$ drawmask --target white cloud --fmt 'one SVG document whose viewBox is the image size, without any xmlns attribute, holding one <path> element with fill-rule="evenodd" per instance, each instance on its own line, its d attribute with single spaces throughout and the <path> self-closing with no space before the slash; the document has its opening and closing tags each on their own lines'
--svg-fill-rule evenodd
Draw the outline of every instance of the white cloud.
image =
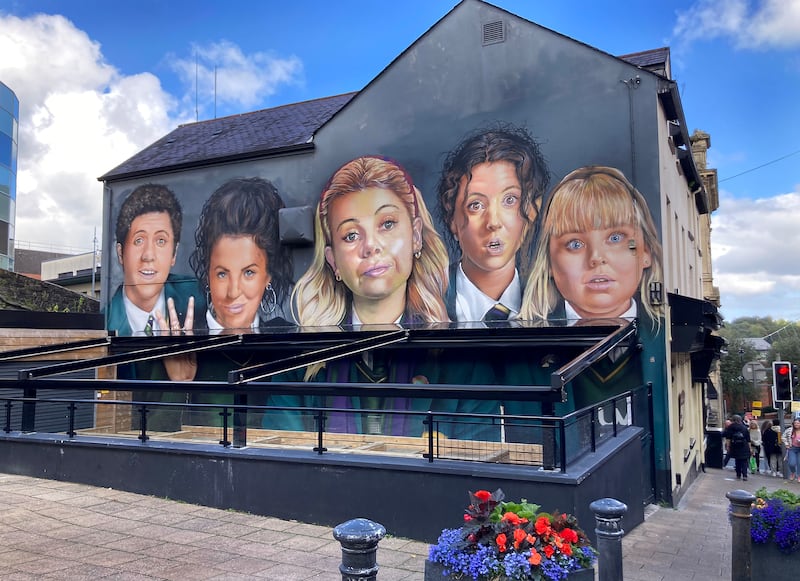
<svg viewBox="0 0 800 581">
<path fill-rule="evenodd" d="M 720 207 L 712 216 L 711 244 L 715 283 L 720 289 L 723 313 L 729 318 L 751 315 L 783 317 L 792 320 L 800 319 L 800 306 L 797 301 L 800 294 L 800 261 L 796 260 L 795 249 L 800 246 L 800 188 L 796 192 L 752 200 L 736 198 L 724 190 L 720 192 Z M 792 314 L 785 313 L 788 308 Z"/>
<path fill-rule="evenodd" d="M 800 46 L 800 0 L 759 0 L 752 2 L 745 0 L 699 0 L 686 11 L 679 12 L 673 34 L 675 38 L 686 43 L 700 40 L 727 37 L 739 48 L 788 48 Z"/>
<path fill-rule="evenodd" d="M 194 104 L 196 88 L 200 104 L 217 102 L 220 106 L 231 106 L 239 109 L 250 110 L 275 93 L 281 85 L 302 83 L 303 66 L 299 58 L 293 56 L 282 58 L 270 53 L 258 52 L 248 55 L 244 54 L 238 46 L 228 41 L 222 41 L 205 46 L 192 46 L 193 57 L 187 58 L 170 57 L 172 68 L 176 71 L 187 88 L 187 92 L 184 98 L 185 102 Z"/>
<path fill-rule="evenodd" d="M 38 15 L 27 19 L 0 15 L 0 79 L 14 91 L 20 100 L 20 113 L 16 224 L 16 241 L 51 245 L 55 248 L 91 249 L 95 227 L 101 237 L 102 185 L 95 179 L 174 127 L 175 121 L 168 115 L 174 107 L 173 98 L 162 90 L 158 79 L 149 74 L 124 77 L 104 60 L 99 45 L 62 16 Z"/>
<path fill-rule="evenodd" d="M 102 235 L 102 185 L 96 179 L 184 122 L 195 120 L 195 56 L 187 60 L 169 57 L 185 84 L 185 94 L 177 97 L 166 92 L 157 77 L 148 72 L 124 76 L 103 57 L 100 45 L 62 16 L 40 14 L 26 19 L 0 14 L 0 79 L 14 91 L 20 100 L 20 116 L 15 239 L 19 242 L 31 242 L 55 248 L 91 251 L 95 230 L 99 241 Z M 273 93 L 283 84 L 301 82 L 302 64 L 296 57 L 281 58 L 265 53 L 244 54 L 237 46 L 227 41 L 192 49 L 198 56 L 202 102 L 214 103 L 213 70 L 217 65 L 217 103 L 248 111 Z"/>
</svg>

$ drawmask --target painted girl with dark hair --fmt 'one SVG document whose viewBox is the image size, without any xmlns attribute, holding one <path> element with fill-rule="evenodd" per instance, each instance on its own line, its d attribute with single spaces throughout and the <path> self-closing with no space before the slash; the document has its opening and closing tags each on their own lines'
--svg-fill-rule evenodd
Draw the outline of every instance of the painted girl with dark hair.
<svg viewBox="0 0 800 581">
<path fill-rule="evenodd" d="M 189 333 L 207 329 L 211 333 L 223 332 L 250 333 L 262 327 L 290 324 L 282 317 L 285 302 L 290 294 L 292 265 L 290 253 L 284 251 L 279 238 L 278 211 L 285 206 L 273 184 L 263 178 L 235 178 L 221 185 L 204 204 L 195 234 L 196 247 L 188 260 L 207 296 L 208 307 L 206 313 L 195 313 L 193 328 L 188 326 L 170 332 Z M 170 378 L 177 381 L 189 381 L 198 375 L 205 378 L 221 378 L 234 363 L 221 367 L 206 354 L 165 358 L 165 365 Z M 199 363 L 205 370 L 198 371 L 198 356 L 205 359 Z"/>
<path fill-rule="evenodd" d="M 492 128 L 479 130 L 463 140 L 446 158 L 438 186 L 438 204 L 454 260 L 450 268 L 450 283 L 446 301 L 450 319 L 460 321 L 473 321 L 507 319 L 517 314 L 521 307 L 522 285 L 526 279 L 541 201 L 549 182 L 548 168 L 536 142 L 524 129 L 508 125 L 499 125 Z"/>
<path fill-rule="evenodd" d="M 233 329 L 248 330 L 286 321 L 280 316 L 290 291 L 292 266 L 290 253 L 284 251 L 279 238 L 278 212 L 285 205 L 273 184 L 262 178 L 236 178 L 225 183 L 214 192 L 203 207 L 195 235 L 196 248 L 188 260 L 209 300 L 206 320 L 209 330 Z"/>
</svg>

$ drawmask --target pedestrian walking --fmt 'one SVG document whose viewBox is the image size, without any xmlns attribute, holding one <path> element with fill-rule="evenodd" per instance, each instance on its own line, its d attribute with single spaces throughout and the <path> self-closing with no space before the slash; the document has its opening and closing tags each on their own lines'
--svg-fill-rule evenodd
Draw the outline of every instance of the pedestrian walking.
<svg viewBox="0 0 800 581">
<path fill-rule="evenodd" d="M 722 465 L 723 469 L 729 469 L 728 464 L 731 458 L 730 449 L 730 440 L 724 436 L 725 430 L 727 430 L 732 423 L 731 419 L 729 418 L 725 420 L 723 434 L 725 453 L 723 458 Z"/>
<path fill-rule="evenodd" d="M 731 418 L 731 424 L 723 431 L 722 436 L 730 441 L 730 449 L 729 454 L 735 461 L 735 467 L 737 480 L 748 480 L 748 462 L 751 455 L 750 440 L 750 436 L 748 428 L 743 424 L 742 417 L 734 414 Z M 800 420 L 798 420 L 798 434 L 800 437 Z M 798 443 L 798 450 L 800 450 L 800 440 Z"/>
<path fill-rule="evenodd" d="M 789 467 L 791 481 L 797 479 L 800 483 L 800 476 L 797 475 L 800 471 L 800 418 L 795 418 L 792 422 L 791 426 L 785 430 L 783 438 L 786 451 L 784 458 Z"/>
<path fill-rule="evenodd" d="M 748 424 L 749 433 L 750 435 L 751 453 L 755 463 L 751 462 L 750 470 L 751 474 L 755 474 L 761 471 L 761 462 L 762 439 L 758 424 L 755 419 L 751 419 Z"/>
<path fill-rule="evenodd" d="M 764 453 L 764 457 L 766 462 L 766 473 L 775 476 L 778 474 L 778 465 L 781 452 L 778 439 L 779 440 L 777 431 L 773 429 L 773 425 L 770 420 L 766 420 L 762 423 L 761 432 L 762 448 Z"/>
</svg>

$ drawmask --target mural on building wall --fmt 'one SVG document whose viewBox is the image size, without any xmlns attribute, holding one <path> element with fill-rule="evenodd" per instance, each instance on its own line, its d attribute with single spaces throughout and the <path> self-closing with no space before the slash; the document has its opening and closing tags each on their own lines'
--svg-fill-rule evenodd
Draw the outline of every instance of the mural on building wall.
<svg viewBox="0 0 800 581">
<path fill-rule="evenodd" d="M 170 271 L 175 265 L 177 252 L 181 239 L 183 220 L 183 210 L 176 196 L 168 187 L 157 184 L 145 184 L 134 189 L 121 205 L 116 220 L 116 234 L 115 253 L 122 270 L 123 281 L 115 291 L 107 308 L 107 327 L 120 335 L 144 334 L 149 335 L 167 326 L 162 323 L 169 303 L 173 311 L 179 310 L 185 316 L 201 306 L 201 296 L 194 278 L 175 274 Z M 161 324 L 156 320 L 161 317 Z"/>
<path fill-rule="evenodd" d="M 564 321 L 573 326 L 619 318 L 639 318 L 642 342 L 646 347 L 661 331 L 663 313 L 647 299 L 650 282 L 662 281 L 662 249 L 647 201 L 619 169 L 600 165 L 578 167 L 550 189 L 550 171 L 538 143 L 525 128 L 505 122 L 467 132 L 442 159 L 436 190 L 429 193 L 438 211 L 438 222 L 402 160 L 368 154 L 346 161 L 333 172 L 315 200 L 313 256 L 307 269 L 294 281 L 291 249 L 281 243 L 277 213 L 285 204 L 276 186 L 281 176 L 228 178 L 206 197 L 196 192 L 192 203 L 202 207 L 196 219 L 185 223 L 181 204 L 167 185 L 139 185 L 122 200 L 116 220 L 116 251 L 123 278 L 108 304 L 108 327 L 121 335 L 247 333 L 297 325 L 307 330 L 375 324 L 399 326 L 452 322 L 483 326 L 513 325 L 518 321 Z M 274 379 L 292 381 L 547 385 L 550 369 L 566 362 L 543 353 L 523 363 L 517 354 L 495 364 L 461 353 L 380 350 L 301 370 Z M 376 413 L 382 410 L 529 414 L 541 413 L 539 403 L 339 397 L 331 396 L 324 403 L 327 407 L 376 409 L 375 415 L 332 417 L 326 429 L 345 433 L 423 434 L 421 417 Z M 571 383 L 568 401 L 557 408 L 562 414 L 643 384 L 643 354 L 621 347 Z M 160 364 L 141 366 L 132 374 L 138 378 L 224 381 L 235 361 L 195 354 L 167 358 Z M 292 411 L 260 419 L 266 428 L 311 429 L 313 419 Z M 449 437 L 500 439 L 499 429 L 475 424 L 468 432 L 448 431 Z M 320 399 L 274 395 L 267 403 L 283 407 L 321 405 Z M 192 395 L 192 403 L 225 403 L 231 397 Z M 191 422 L 214 424 L 220 419 L 195 415 Z M 625 422 L 630 412 L 623 403 L 616 420 Z M 515 440 L 513 425 L 502 437 Z M 176 260 L 181 243 L 185 260 Z"/>
</svg>

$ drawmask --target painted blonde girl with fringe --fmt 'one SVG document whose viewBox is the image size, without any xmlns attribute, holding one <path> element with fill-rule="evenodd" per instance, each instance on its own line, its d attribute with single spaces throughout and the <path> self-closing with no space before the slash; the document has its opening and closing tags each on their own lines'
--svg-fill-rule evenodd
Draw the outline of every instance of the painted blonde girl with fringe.
<svg viewBox="0 0 800 581">
<path fill-rule="evenodd" d="M 601 166 L 588 166 L 572 171 L 553 189 L 544 212 L 534 263 L 524 294 L 520 319 L 577 319 L 631 317 L 648 318 L 654 331 L 659 327 L 662 315 L 660 306 L 652 306 L 648 299 L 650 282 L 663 281 L 662 250 L 651 214 L 644 198 L 618 169 Z"/>
</svg>

